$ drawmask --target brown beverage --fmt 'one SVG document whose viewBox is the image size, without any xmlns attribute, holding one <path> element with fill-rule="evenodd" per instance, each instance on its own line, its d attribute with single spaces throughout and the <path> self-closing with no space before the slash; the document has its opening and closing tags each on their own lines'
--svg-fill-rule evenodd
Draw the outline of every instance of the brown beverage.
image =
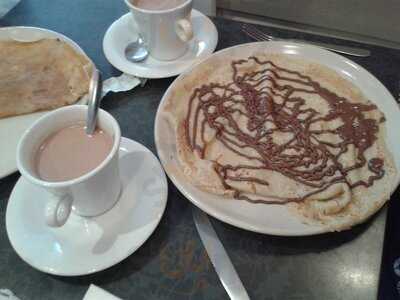
<svg viewBox="0 0 400 300">
<path fill-rule="evenodd" d="M 165 10 L 174 8 L 186 2 L 188 0 L 131 0 L 131 3 L 135 6 L 142 9 L 151 10 Z"/>
<path fill-rule="evenodd" d="M 110 152 L 113 146 L 113 138 L 108 134 L 102 130 L 97 128 L 93 135 L 86 135 L 84 124 L 77 124 L 62 129 L 47 137 L 40 147 L 35 157 L 35 164 L 38 175 L 42 180 L 50 181 L 54 182 L 70 180 L 81 176 L 91 171 L 101 164 Z"/>
</svg>

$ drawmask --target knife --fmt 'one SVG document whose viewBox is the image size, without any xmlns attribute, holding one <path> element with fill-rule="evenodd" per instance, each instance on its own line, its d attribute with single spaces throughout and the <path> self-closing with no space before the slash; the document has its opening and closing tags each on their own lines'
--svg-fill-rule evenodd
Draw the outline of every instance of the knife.
<svg viewBox="0 0 400 300">
<path fill-rule="evenodd" d="M 228 255 L 224 247 L 218 237 L 207 215 L 195 206 L 194 205 L 192 211 L 195 225 L 212 264 L 221 282 L 229 296 L 233 300 L 248 300 L 250 299 Z"/>
</svg>

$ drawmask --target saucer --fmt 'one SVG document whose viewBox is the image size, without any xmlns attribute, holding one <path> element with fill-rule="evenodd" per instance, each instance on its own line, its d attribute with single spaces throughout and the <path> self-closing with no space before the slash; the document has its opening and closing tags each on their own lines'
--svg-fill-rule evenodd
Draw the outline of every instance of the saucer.
<svg viewBox="0 0 400 300">
<path fill-rule="evenodd" d="M 127 45 L 138 38 L 137 28 L 131 13 L 127 13 L 117 20 L 110 26 L 105 35 L 103 41 L 103 50 L 107 59 L 113 66 L 121 71 L 138 77 L 149 78 L 164 78 L 178 75 L 195 63 L 213 53 L 216 47 L 218 40 L 218 33 L 215 26 L 209 18 L 193 8 L 191 16 L 194 34 L 194 38 L 189 44 L 189 50 L 181 57 L 172 61 L 160 61 L 150 56 L 144 61 L 137 63 L 130 62 L 125 58 L 124 51 Z"/>
<path fill-rule="evenodd" d="M 47 192 L 38 187 L 33 185 L 22 177 L 18 181 L 12 192 L 8 203 L 6 215 L 6 228 L 9 239 L 14 249 L 23 260 L 38 270 L 55 275 L 72 276 L 90 274 L 110 267 L 123 260 L 137 250 L 149 237 L 158 225 L 166 207 L 168 188 L 165 174 L 157 158 L 146 148 L 138 143 L 126 138 L 122 138 L 119 151 L 120 173 L 123 189 L 119 200 L 112 209 L 100 216 L 91 218 L 84 218 L 72 213 L 66 224 L 59 228 L 52 228 L 45 225 L 44 214 Z"/>
</svg>

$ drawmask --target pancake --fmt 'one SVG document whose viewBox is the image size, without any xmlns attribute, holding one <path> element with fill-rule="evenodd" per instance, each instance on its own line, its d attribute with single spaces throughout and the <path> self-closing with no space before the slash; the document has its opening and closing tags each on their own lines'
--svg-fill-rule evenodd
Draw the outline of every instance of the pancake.
<svg viewBox="0 0 400 300">
<path fill-rule="evenodd" d="M 66 43 L 57 39 L 43 39 L 38 41 L 29 43 L 12 41 L 0 41 L 0 74 L 0 118 L 26 114 L 38 111 L 54 109 L 63 106 L 77 102 L 80 98 L 88 92 L 91 70 L 91 64 L 89 60 Z"/>
<path fill-rule="evenodd" d="M 341 230 L 363 221 L 379 209 L 389 198 L 395 184 L 396 170 L 392 156 L 385 145 L 385 118 L 376 105 L 366 99 L 358 88 L 331 69 L 316 63 L 293 59 L 284 55 L 257 53 L 253 56 L 240 59 L 219 61 L 212 66 L 204 64 L 198 66 L 194 73 L 186 75 L 169 95 L 163 110 L 176 132 L 176 145 L 180 167 L 189 182 L 207 192 L 225 196 L 226 201 L 239 200 L 261 205 L 284 205 L 305 223 L 322 225 L 333 230 Z"/>
</svg>

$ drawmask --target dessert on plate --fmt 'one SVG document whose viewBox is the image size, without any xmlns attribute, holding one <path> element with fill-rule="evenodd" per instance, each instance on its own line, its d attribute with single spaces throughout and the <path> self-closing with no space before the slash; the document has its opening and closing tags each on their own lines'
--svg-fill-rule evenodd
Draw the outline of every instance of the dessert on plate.
<svg viewBox="0 0 400 300">
<path fill-rule="evenodd" d="M 188 181 L 204 191 L 225 196 L 226 201 L 246 201 L 259 205 L 284 205 L 305 222 L 311 224 L 322 224 L 334 230 L 341 230 L 361 222 L 378 210 L 389 199 L 395 180 L 396 170 L 392 156 L 386 145 L 385 136 L 385 116 L 357 87 L 334 71 L 317 63 L 292 58 L 283 54 L 270 54 L 261 52 L 242 59 L 222 59 L 215 65 L 203 64 L 197 65 L 195 74 L 186 74 L 169 95 L 163 109 L 174 128 L 176 136 L 176 146 L 180 167 Z"/>
<path fill-rule="evenodd" d="M 43 39 L 33 42 L 0 41 L 0 93 L 0 118 L 8 117 L 57 108 L 66 105 L 75 103 L 88 92 L 92 65 L 91 63 L 83 54 L 79 53 L 68 44 L 58 39 Z"/>
</svg>

